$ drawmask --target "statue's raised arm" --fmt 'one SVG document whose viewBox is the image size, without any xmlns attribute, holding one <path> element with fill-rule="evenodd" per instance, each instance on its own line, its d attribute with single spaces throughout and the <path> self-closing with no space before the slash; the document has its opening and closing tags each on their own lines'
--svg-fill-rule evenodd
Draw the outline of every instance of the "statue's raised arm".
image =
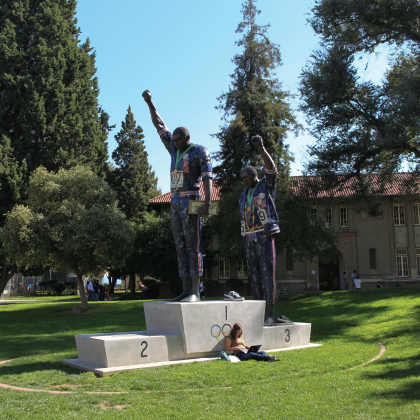
<svg viewBox="0 0 420 420">
<path fill-rule="evenodd" d="M 149 108 L 153 125 L 154 125 L 160 136 L 165 130 L 170 134 L 165 125 L 163 120 L 159 114 L 152 100 L 152 91 L 146 90 L 141 94 Z M 172 151 L 171 138 L 169 135 L 167 139 L 161 136 L 161 139 L 169 153 L 173 152 Z"/>
<path fill-rule="evenodd" d="M 251 137 L 251 141 L 254 146 L 260 153 L 264 161 L 266 168 L 270 171 L 274 170 L 275 166 L 274 162 L 272 158 L 267 151 L 264 146 L 262 137 L 258 135 Z"/>
</svg>

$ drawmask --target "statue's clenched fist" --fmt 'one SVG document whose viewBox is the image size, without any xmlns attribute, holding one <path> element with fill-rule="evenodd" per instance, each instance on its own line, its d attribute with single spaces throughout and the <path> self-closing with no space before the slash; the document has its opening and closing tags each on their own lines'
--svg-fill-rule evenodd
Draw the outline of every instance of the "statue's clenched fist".
<svg viewBox="0 0 420 420">
<path fill-rule="evenodd" d="M 142 94 L 143 97 L 146 102 L 150 102 L 152 98 L 152 95 L 151 91 L 147 90 L 145 90 Z"/>
<path fill-rule="evenodd" d="M 255 137 L 254 135 L 251 139 L 252 144 L 256 147 L 257 150 L 262 150 L 263 146 L 263 140 L 261 136 L 257 135 Z"/>
</svg>

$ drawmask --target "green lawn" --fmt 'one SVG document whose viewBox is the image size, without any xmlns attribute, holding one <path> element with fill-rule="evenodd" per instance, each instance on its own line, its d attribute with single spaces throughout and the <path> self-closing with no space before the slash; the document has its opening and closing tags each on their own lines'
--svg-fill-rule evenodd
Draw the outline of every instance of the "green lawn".
<svg viewBox="0 0 420 420">
<path fill-rule="evenodd" d="M 61 363 L 62 359 L 78 357 L 73 335 L 83 333 L 112 332 L 146 329 L 142 301 L 90 302 L 90 307 L 101 311 L 80 315 L 64 314 L 76 304 L 64 302 L 0 305 L 0 360 L 15 359 L 0 367 L 0 382 L 27 388 L 71 391 L 71 394 L 49 394 L 0 389 L 0 419 L 90 419 L 94 418 L 157 419 L 235 419 L 240 418 L 265 419 L 420 419 L 420 287 L 401 287 L 396 288 L 312 294 L 283 295 L 276 306 L 276 315 L 284 314 L 293 320 L 312 323 L 312 342 L 323 343 L 321 347 L 278 353 L 279 363 L 258 363 L 254 361 L 232 364 L 220 360 L 206 363 L 195 363 L 120 373 L 101 378 L 69 368 Z M 381 349 L 375 341 L 383 342 L 388 349 L 380 359 L 365 366 L 360 366 L 377 355 Z M 91 392 L 121 391 L 126 394 L 87 394 Z"/>
</svg>

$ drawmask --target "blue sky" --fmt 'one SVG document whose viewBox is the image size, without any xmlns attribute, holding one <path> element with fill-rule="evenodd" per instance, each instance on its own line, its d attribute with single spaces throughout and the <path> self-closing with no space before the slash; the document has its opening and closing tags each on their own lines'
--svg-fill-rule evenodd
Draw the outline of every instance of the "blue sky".
<svg viewBox="0 0 420 420">
<path fill-rule="evenodd" d="M 164 193 L 169 191 L 169 174 L 170 156 L 164 148 L 151 122 L 148 108 L 140 95 L 146 88 L 152 91 L 155 104 L 167 126 L 172 130 L 179 126 L 186 126 L 190 130 L 192 142 L 203 145 L 212 153 L 219 149 L 218 141 L 209 135 L 218 132 L 222 114 L 215 109 L 218 96 L 228 89 L 233 66 L 230 59 L 241 50 L 233 44 L 241 35 L 234 32 L 242 17 L 240 12 L 242 0 L 214 0 L 208 3 L 194 0 L 122 0 L 118 2 L 107 0 L 80 0 L 77 7 L 77 20 L 82 32 L 80 38 L 82 42 L 88 37 L 97 54 L 96 61 L 100 92 L 99 103 L 110 115 L 110 122 L 117 125 L 108 138 L 109 156 L 116 147 L 114 136 L 120 128 L 130 104 L 138 125 L 143 128 L 149 161 L 159 179 L 158 184 Z M 259 0 L 256 6 L 262 11 L 258 19 L 259 24 L 271 24 L 269 35 L 271 41 L 280 45 L 283 64 L 276 72 L 285 89 L 296 95 L 301 71 L 313 51 L 318 48 L 318 39 L 306 22 L 313 1 Z M 381 55 L 360 59 L 359 64 L 361 78 L 379 82 L 386 67 L 386 58 Z M 288 142 L 296 160 L 292 167 L 292 175 L 299 175 L 304 161 L 306 145 L 313 142 L 310 136 L 303 132 L 298 137 L 290 136 Z M 297 109 L 300 100 L 297 96 L 291 103 L 293 109 Z M 296 113 L 300 122 L 304 125 L 304 116 Z"/>
</svg>

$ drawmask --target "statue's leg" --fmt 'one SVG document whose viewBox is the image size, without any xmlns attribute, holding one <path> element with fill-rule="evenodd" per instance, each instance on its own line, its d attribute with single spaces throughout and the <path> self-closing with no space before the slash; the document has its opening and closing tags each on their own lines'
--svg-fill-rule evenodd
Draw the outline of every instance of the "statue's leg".
<svg viewBox="0 0 420 420">
<path fill-rule="evenodd" d="M 191 280 L 191 288 L 188 296 L 181 301 L 183 302 L 196 302 L 200 301 L 200 295 L 199 291 L 200 277 L 202 274 L 202 256 L 200 248 L 201 234 L 201 219 L 196 215 L 189 215 L 185 218 L 183 218 L 183 229 L 186 245 L 186 250 L 188 261 L 188 269 Z"/>
<path fill-rule="evenodd" d="M 189 295 L 191 286 L 190 283 L 188 265 L 188 259 L 186 251 L 186 244 L 183 226 L 183 214 L 185 217 L 185 213 L 180 213 L 186 209 L 180 206 L 176 201 L 171 201 L 171 226 L 174 238 L 178 261 L 178 267 L 179 275 L 182 281 L 183 290 L 182 294 L 171 300 L 171 302 L 177 302 Z"/>
<path fill-rule="evenodd" d="M 269 326 L 274 325 L 274 306 L 276 299 L 276 284 L 275 273 L 276 259 L 274 237 L 266 238 L 262 231 L 258 238 L 259 250 L 259 265 L 261 273 L 262 284 L 264 296 L 264 300 L 266 301 L 266 314 L 264 322 L 264 325 Z"/>
<path fill-rule="evenodd" d="M 246 257 L 248 266 L 249 274 L 249 280 L 251 283 L 252 291 L 254 300 L 264 300 L 264 296 L 262 284 L 261 275 L 259 264 L 259 257 L 258 259 L 259 248 L 258 243 L 254 240 L 256 239 L 255 234 L 250 234 L 245 237 L 245 241 Z"/>
<path fill-rule="evenodd" d="M 274 325 L 274 304 L 268 304 L 267 302 L 266 307 L 266 312 L 264 322 L 264 326 L 269 326 Z"/>
<path fill-rule="evenodd" d="M 189 296 L 191 288 L 191 281 L 189 277 L 181 277 L 183 289 L 183 291 L 180 295 L 175 298 L 171 299 L 170 302 L 177 302 L 182 300 L 186 297 Z"/>
<path fill-rule="evenodd" d="M 188 296 L 181 301 L 183 302 L 199 302 L 200 300 L 199 283 L 200 285 L 200 277 L 196 276 L 192 276 L 194 277 L 191 277 L 191 290 Z"/>
</svg>

